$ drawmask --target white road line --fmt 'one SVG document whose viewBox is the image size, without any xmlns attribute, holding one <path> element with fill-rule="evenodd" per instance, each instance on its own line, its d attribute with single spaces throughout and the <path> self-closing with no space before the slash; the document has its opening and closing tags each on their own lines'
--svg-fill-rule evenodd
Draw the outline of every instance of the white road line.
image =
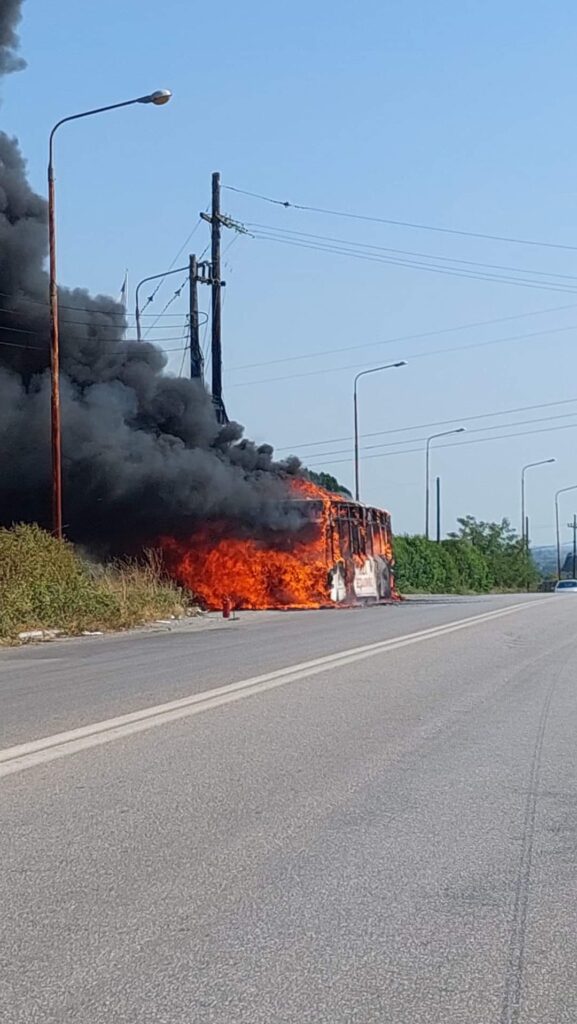
<svg viewBox="0 0 577 1024">
<path fill-rule="evenodd" d="M 8 748 L 0 750 L 0 778 L 94 747 L 206 711 L 361 660 L 468 628 L 543 603 L 539 602 L 525 602 L 439 626 L 321 657 L 169 702 Z"/>
</svg>

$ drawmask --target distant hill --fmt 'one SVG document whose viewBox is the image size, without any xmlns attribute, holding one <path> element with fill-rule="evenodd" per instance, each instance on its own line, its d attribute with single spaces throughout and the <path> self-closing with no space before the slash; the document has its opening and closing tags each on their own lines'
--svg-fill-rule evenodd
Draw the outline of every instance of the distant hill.
<svg viewBox="0 0 577 1024">
<path fill-rule="evenodd" d="M 549 546 L 531 547 L 531 553 L 536 564 L 540 572 L 545 576 L 556 573 L 557 569 L 557 557 L 556 546 L 550 544 Z M 566 556 L 572 549 L 571 544 L 564 544 L 561 551 L 563 563 Z"/>
</svg>

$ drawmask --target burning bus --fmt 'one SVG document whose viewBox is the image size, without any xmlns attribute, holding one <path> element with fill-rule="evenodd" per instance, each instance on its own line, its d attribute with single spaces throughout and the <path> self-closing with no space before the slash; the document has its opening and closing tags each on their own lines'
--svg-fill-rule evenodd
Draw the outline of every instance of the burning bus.
<svg viewBox="0 0 577 1024">
<path fill-rule="evenodd" d="M 246 529 L 241 533 L 225 522 L 205 523 L 185 540 L 165 539 L 162 545 L 167 566 L 174 577 L 196 595 L 206 609 L 219 609 L 226 605 L 237 609 L 312 608 L 381 601 L 395 597 L 390 513 L 327 491 L 303 479 L 293 481 L 286 507 L 300 525 L 295 530 L 273 531 L 255 536 Z"/>
</svg>

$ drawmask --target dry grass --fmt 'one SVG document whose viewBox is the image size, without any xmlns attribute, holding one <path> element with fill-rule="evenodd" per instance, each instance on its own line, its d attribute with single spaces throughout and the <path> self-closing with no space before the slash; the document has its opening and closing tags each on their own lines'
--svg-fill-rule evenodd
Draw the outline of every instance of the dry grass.
<svg viewBox="0 0 577 1024">
<path fill-rule="evenodd" d="M 142 561 L 122 561 L 103 566 L 91 565 L 80 557 L 71 544 L 56 539 L 35 525 L 20 524 L 10 529 L 0 529 L 0 640 L 10 642 L 16 640 L 20 632 L 37 629 L 58 629 L 74 635 L 89 630 L 124 629 L 156 619 L 185 613 L 188 601 L 182 589 L 163 576 L 160 560 L 154 552 L 148 552 Z"/>
</svg>

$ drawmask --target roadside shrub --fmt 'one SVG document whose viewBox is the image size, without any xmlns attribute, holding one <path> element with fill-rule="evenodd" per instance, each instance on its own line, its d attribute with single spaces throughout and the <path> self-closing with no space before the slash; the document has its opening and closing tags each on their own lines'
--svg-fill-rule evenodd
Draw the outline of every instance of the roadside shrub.
<svg viewBox="0 0 577 1024">
<path fill-rule="evenodd" d="M 150 553 L 142 564 L 134 561 L 95 567 L 81 558 L 70 543 L 56 539 L 36 525 L 20 524 L 10 529 L 0 529 L 0 638 L 12 639 L 21 631 L 54 628 L 74 633 L 90 630 L 124 628 L 162 616 L 182 614 L 185 604 L 183 592 L 174 583 L 163 579 L 159 560 Z"/>
<path fill-rule="evenodd" d="M 521 590 L 538 584 L 538 573 L 531 559 L 527 558 L 520 543 L 506 521 L 502 524 L 478 524 L 470 517 L 466 520 L 458 520 L 463 527 L 460 533 L 438 543 L 428 540 L 422 535 L 396 537 L 394 541 L 396 564 L 396 580 L 400 592 L 455 593 L 481 593 L 496 589 Z"/>
<path fill-rule="evenodd" d="M 455 539 L 443 540 L 441 545 L 451 560 L 457 575 L 459 589 L 463 591 L 487 592 L 491 589 L 492 581 L 491 574 L 486 559 L 472 544 Z"/>
<path fill-rule="evenodd" d="M 492 581 L 485 557 L 471 545 L 461 540 L 445 540 L 438 544 L 419 535 L 395 537 L 394 546 L 396 565 L 396 580 L 400 592 L 453 593 L 476 592 L 487 592 L 491 587 Z"/>
</svg>

